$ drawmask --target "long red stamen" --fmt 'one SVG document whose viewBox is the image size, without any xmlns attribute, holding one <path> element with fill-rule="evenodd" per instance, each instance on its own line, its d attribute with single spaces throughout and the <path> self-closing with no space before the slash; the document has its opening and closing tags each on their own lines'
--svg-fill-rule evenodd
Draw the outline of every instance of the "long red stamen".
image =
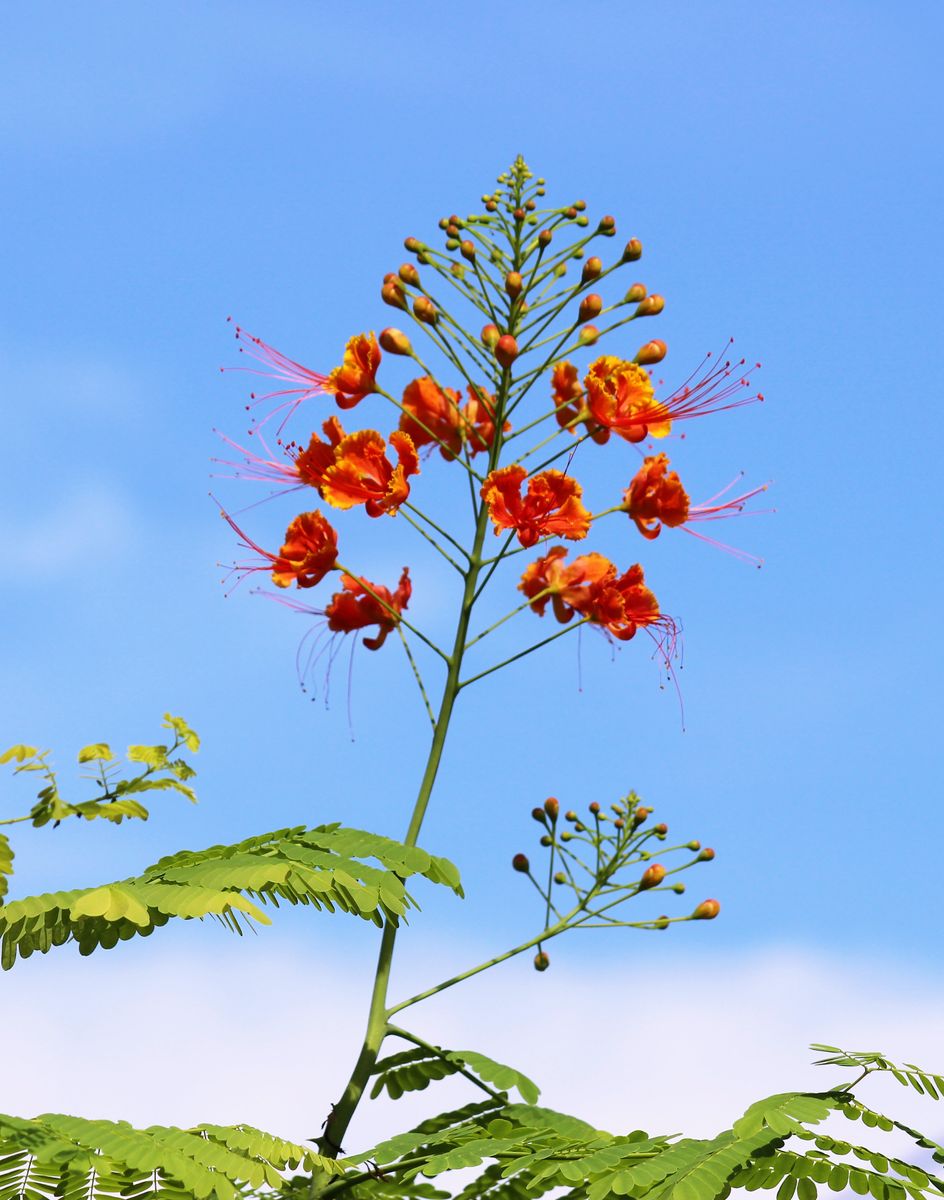
<svg viewBox="0 0 944 1200">
<path fill-rule="evenodd" d="M 260 395 L 251 392 L 247 411 L 264 402 L 290 397 L 274 407 L 259 423 L 252 419 L 256 429 L 260 429 L 279 412 L 288 409 L 279 426 L 277 433 L 281 433 L 288 421 L 303 402 L 315 396 L 326 394 L 325 385 L 329 377 L 313 371 L 251 334 L 239 325 L 235 325 L 235 337 L 243 344 L 239 347 L 240 353 L 245 353 L 269 369 L 264 370 L 254 367 L 225 367 L 220 370 L 241 371 L 295 385 Z"/>
</svg>

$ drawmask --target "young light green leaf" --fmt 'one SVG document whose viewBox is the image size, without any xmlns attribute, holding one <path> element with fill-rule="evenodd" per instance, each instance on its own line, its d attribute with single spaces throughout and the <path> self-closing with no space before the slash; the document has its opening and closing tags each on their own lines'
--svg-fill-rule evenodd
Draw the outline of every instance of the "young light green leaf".
<svg viewBox="0 0 944 1200">
<path fill-rule="evenodd" d="M 81 764 L 93 761 L 112 761 L 114 757 L 109 745 L 106 743 L 94 743 L 84 747 L 78 752 L 77 761 Z"/>
<path fill-rule="evenodd" d="M 200 749 L 200 739 L 196 732 L 192 730 L 183 718 L 174 716 L 165 712 L 162 727 L 173 730 L 179 741 L 186 745 L 190 751 L 195 752 Z"/>
</svg>

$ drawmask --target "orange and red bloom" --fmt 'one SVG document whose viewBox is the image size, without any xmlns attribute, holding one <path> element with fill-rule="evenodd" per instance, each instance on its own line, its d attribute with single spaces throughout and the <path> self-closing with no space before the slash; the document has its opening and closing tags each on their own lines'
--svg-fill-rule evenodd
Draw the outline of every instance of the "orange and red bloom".
<svg viewBox="0 0 944 1200">
<path fill-rule="evenodd" d="M 381 359 L 381 352 L 375 336 L 372 332 L 353 336 L 346 344 L 342 365 L 333 369 L 325 381 L 325 390 L 334 393 L 338 406 L 343 409 L 351 409 L 366 396 L 376 391 L 376 377 Z"/>
<path fill-rule="evenodd" d="M 318 510 L 300 514 L 288 525 L 283 545 L 277 555 L 263 549 L 248 537 L 224 510 L 222 516 L 240 537 L 243 545 L 259 554 L 264 561 L 234 568 L 241 577 L 256 571 L 271 570 L 273 582 L 279 587 L 286 588 L 294 581 L 298 588 L 309 588 L 315 586 L 331 571 L 337 568 L 337 533 Z"/>
<path fill-rule="evenodd" d="M 471 456 L 491 448 L 495 437 L 495 398 L 482 387 L 468 386 L 468 402 L 461 406 L 461 392 L 450 388 L 441 388 L 428 375 L 412 381 L 404 390 L 399 428 L 410 435 L 417 449 L 438 444 L 442 457 L 448 460 L 456 458 L 465 444 Z M 510 427 L 506 421 L 503 432 L 508 432 Z"/>
<path fill-rule="evenodd" d="M 592 517 L 581 501 L 582 488 L 575 479 L 557 470 L 547 470 L 529 478 L 526 494 L 521 496 L 521 485 L 529 474 L 523 466 L 516 464 L 490 472 L 482 487 L 481 495 L 486 504 L 496 534 L 509 528 L 515 531 L 522 546 L 531 547 L 542 537 L 557 536 L 578 540 L 586 536 Z"/>
<path fill-rule="evenodd" d="M 612 561 L 597 553 L 579 556 L 570 565 L 564 562 L 566 548 L 558 546 L 529 566 L 522 576 L 519 588 L 531 602 L 530 607 L 542 617 L 549 600 L 558 622 L 567 623 L 575 614 L 597 625 L 619 640 L 629 641 L 640 627 L 661 629 L 669 644 L 669 654 L 677 636 L 675 621 L 661 613 L 654 593 L 645 585 L 643 568 L 636 563 L 620 576 Z"/>
<path fill-rule="evenodd" d="M 320 495 L 334 507 L 347 509 L 363 503 L 369 516 L 394 515 L 410 493 L 409 477 L 420 472 L 416 450 L 410 436 L 397 430 L 390 435 L 390 442 L 396 451 L 398 460 L 396 467 L 386 456 L 386 444 L 382 436 L 374 430 L 363 430 L 346 435 L 337 417 L 332 417 L 322 425 L 327 441 L 313 433 L 307 449 L 295 453 L 295 465 L 299 479 L 318 490 Z"/>
<path fill-rule="evenodd" d="M 576 367 L 565 359 L 555 366 L 551 379 L 552 397 L 555 407 L 555 417 L 560 426 L 576 434 L 578 424 L 585 424 L 587 432 L 594 441 L 600 444 L 607 443 L 611 432 L 594 421 L 587 406 L 585 394 L 578 380 L 578 372 Z"/>
<path fill-rule="evenodd" d="M 643 464 L 624 493 L 624 508 L 643 536 L 651 540 L 658 536 L 663 525 L 677 527 L 685 523 L 690 516 L 690 501 L 677 473 L 669 470 L 669 458 L 663 453 L 653 456 L 646 457 Z"/>
<path fill-rule="evenodd" d="M 377 634 L 362 640 L 367 649 L 376 650 L 381 647 L 388 634 L 399 622 L 401 613 L 408 605 L 412 590 L 408 568 L 404 567 L 396 590 L 392 592 L 382 585 L 344 575 L 341 580 L 343 590 L 334 594 L 324 611 L 330 631 L 346 633 L 375 625 L 379 628 Z"/>
<path fill-rule="evenodd" d="M 642 441 L 646 436 L 663 437 L 671 431 L 671 414 L 665 404 L 656 401 L 651 377 L 644 368 L 633 362 L 622 360 L 614 356 L 602 356 L 592 363 L 584 380 L 589 412 L 597 424 L 632 442 Z"/>
</svg>

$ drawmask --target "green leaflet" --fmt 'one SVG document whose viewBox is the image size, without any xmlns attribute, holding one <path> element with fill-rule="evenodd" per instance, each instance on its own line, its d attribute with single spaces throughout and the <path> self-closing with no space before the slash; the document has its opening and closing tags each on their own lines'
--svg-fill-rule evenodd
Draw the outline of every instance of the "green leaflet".
<svg viewBox="0 0 944 1200">
<path fill-rule="evenodd" d="M 305 1170 L 341 1175 L 345 1169 L 307 1149 L 247 1126 L 202 1125 L 188 1130 L 157 1126 L 139 1131 L 126 1122 L 94 1120 L 56 1114 L 48 1114 L 29 1120 L 0 1115 L 0 1200 L 82 1197 L 87 1200 L 155 1194 L 184 1196 L 198 1200 L 236 1200 L 255 1190 L 281 1188 L 285 1171 Z"/>
<path fill-rule="evenodd" d="M 16 960 L 74 940 L 84 955 L 139 935 L 145 937 L 172 918 L 189 919 L 216 916 L 236 932 L 242 932 L 242 921 L 271 922 L 260 905 L 287 903 L 350 913 L 381 926 L 386 922 L 396 924 L 415 904 L 404 883 L 411 875 L 420 875 L 462 894 L 458 873 L 452 862 L 373 834 L 344 828 L 335 824 L 309 829 L 302 827 L 280 830 L 228 846 L 215 846 L 203 851 L 183 851 L 156 862 L 141 875 L 102 886 L 28 897 L 0 906 L 0 966 L 8 970 Z M 373 857 L 379 867 L 359 860 Z"/>
<path fill-rule="evenodd" d="M 8 877 L 13 875 L 13 865 L 14 853 L 6 835 L 0 833 L 0 905 L 8 889 Z"/>
<path fill-rule="evenodd" d="M 378 1077 L 370 1094 L 374 1099 L 385 1090 L 392 1099 L 399 1099 L 405 1092 L 423 1090 L 432 1082 L 455 1074 L 464 1068 L 480 1079 L 504 1092 L 515 1087 L 526 1103 L 535 1104 L 540 1095 L 540 1089 L 525 1074 L 473 1051 L 447 1051 L 436 1048 L 419 1047 L 386 1057 L 375 1064 L 372 1073 Z"/>
</svg>

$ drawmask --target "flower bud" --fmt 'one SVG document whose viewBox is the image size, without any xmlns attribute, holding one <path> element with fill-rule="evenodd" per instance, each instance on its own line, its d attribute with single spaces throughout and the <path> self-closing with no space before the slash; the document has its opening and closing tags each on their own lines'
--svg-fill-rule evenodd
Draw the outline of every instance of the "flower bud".
<svg viewBox="0 0 944 1200">
<path fill-rule="evenodd" d="M 577 820 L 577 815 L 575 811 L 571 809 L 565 812 L 565 819 L 568 821 L 573 822 Z"/>
<path fill-rule="evenodd" d="M 398 273 L 399 279 L 406 284 L 415 287 L 420 287 L 420 276 L 415 266 L 411 263 L 405 263 L 400 266 Z"/>
<path fill-rule="evenodd" d="M 458 239 L 459 229 L 454 223 L 450 222 L 446 229 L 447 239 L 454 240 Z"/>
<path fill-rule="evenodd" d="M 438 313 L 432 301 L 427 296 L 420 296 L 415 299 L 413 306 L 413 313 L 417 320 L 430 325 L 435 325 L 438 321 Z"/>
<path fill-rule="evenodd" d="M 521 873 L 528 873 L 530 868 L 529 860 L 526 855 L 522 853 L 517 853 L 512 860 L 512 865 L 514 870 Z"/>
<path fill-rule="evenodd" d="M 553 797 L 548 797 L 544 803 L 544 810 L 552 821 L 556 821 L 559 813 L 559 801 Z"/>
<path fill-rule="evenodd" d="M 678 895 L 685 894 L 686 886 L 682 881 L 672 885 L 673 892 Z"/>
<path fill-rule="evenodd" d="M 538 243 L 542 248 L 546 248 L 552 241 L 552 231 L 549 229 L 542 229 L 538 235 Z"/>
<path fill-rule="evenodd" d="M 475 261 L 476 251 L 475 244 L 470 240 L 465 240 L 461 242 L 460 249 L 462 256 L 470 262 Z"/>
<path fill-rule="evenodd" d="M 578 200 L 573 203 L 573 206 L 576 210 L 581 212 L 585 210 L 587 206 L 586 201 L 582 200 Z"/>
<path fill-rule="evenodd" d="M 569 219 L 573 220 L 578 216 L 578 211 L 575 206 L 571 206 L 564 211 L 564 215 Z"/>
<path fill-rule="evenodd" d="M 445 248 L 449 251 L 454 251 L 460 248 L 460 243 L 458 239 L 454 237 L 448 237 L 445 242 Z"/>
<path fill-rule="evenodd" d="M 644 284 L 640 283 L 634 283 L 627 291 L 624 298 L 624 303 L 637 303 L 645 298 L 647 294 L 647 290 Z"/>
<path fill-rule="evenodd" d="M 536 807 L 531 811 L 532 818 L 542 824 L 546 824 L 546 815 L 544 809 L 541 807 Z"/>
<path fill-rule="evenodd" d="M 517 271 L 512 271 L 507 274 L 505 281 L 505 291 L 512 299 L 516 299 L 520 295 L 522 288 L 522 276 Z"/>
<path fill-rule="evenodd" d="M 419 239 L 410 236 L 404 239 L 404 246 L 410 253 L 417 253 L 423 249 L 424 245 Z"/>
<path fill-rule="evenodd" d="M 714 919 L 718 914 L 720 910 L 720 903 L 715 899 L 706 899 L 698 905 L 691 915 L 692 919 Z"/>
<path fill-rule="evenodd" d="M 609 214 L 602 217 L 598 226 L 598 232 L 605 236 L 611 236 L 615 235 L 616 229 L 616 225 L 615 218 Z"/>
<path fill-rule="evenodd" d="M 586 831 L 586 827 L 578 820 L 574 825 L 575 832 L 581 833 Z"/>
<path fill-rule="evenodd" d="M 543 847 L 550 847 L 552 844 L 552 839 L 549 835 L 545 834 L 540 839 L 540 845 Z"/>
<path fill-rule="evenodd" d="M 526 214 L 524 208 L 519 207 L 514 210 L 513 215 L 516 222 L 520 222 L 524 220 Z"/>
<path fill-rule="evenodd" d="M 560 837 L 563 842 L 568 842 L 573 839 L 573 834 L 568 830 L 566 830 L 561 833 Z"/>
<path fill-rule="evenodd" d="M 696 861 L 705 861 L 703 862 L 712 861 L 715 857 L 715 851 L 711 848 L 705 848 L 700 852 Z"/>
<path fill-rule="evenodd" d="M 686 844 L 686 848 L 693 851 L 701 850 L 701 842 L 697 840 L 693 840 Z"/>
<path fill-rule="evenodd" d="M 615 828 L 619 829 L 623 829 L 625 824 L 624 820 L 620 817 L 615 819 L 614 824 Z"/>
<path fill-rule="evenodd" d="M 401 331 L 391 326 L 382 330 L 379 336 L 379 344 L 385 351 L 392 354 L 408 356 L 412 354 L 412 348 L 409 338 Z"/>
<path fill-rule="evenodd" d="M 533 212 L 536 207 L 536 203 L 533 199 L 529 199 L 525 205 L 525 209 L 529 212 Z"/>
<path fill-rule="evenodd" d="M 588 807 L 590 812 L 595 816 L 600 812 L 600 804 L 595 801 L 590 803 Z"/>
<path fill-rule="evenodd" d="M 632 238 L 625 246 L 622 257 L 623 262 L 637 261 L 641 256 L 642 252 L 642 245 L 638 238 Z"/>
<path fill-rule="evenodd" d="M 644 299 L 638 306 L 635 314 L 637 317 L 658 315 L 663 311 L 665 302 L 661 295 L 653 294 Z"/>
<path fill-rule="evenodd" d="M 598 294 L 592 293 L 582 298 L 578 312 L 578 319 L 581 323 L 589 321 L 599 315 L 603 308 L 603 298 Z"/>
<path fill-rule="evenodd" d="M 641 347 L 637 353 L 633 361 L 640 365 L 648 365 L 660 362 L 665 356 L 667 352 L 667 347 L 665 342 L 659 339 L 655 339 L 648 342 Z"/>
<path fill-rule="evenodd" d="M 490 199 L 491 200 L 486 201 L 485 206 L 486 210 L 491 213 L 496 211 L 498 206 L 494 200 Z"/>
<path fill-rule="evenodd" d="M 601 335 L 598 327 L 592 324 L 587 324 L 581 330 L 579 336 L 580 345 L 594 345 L 599 339 Z"/>
<path fill-rule="evenodd" d="M 655 826 L 654 830 L 659 836 L 663 837 L 667 834 L 668 830 L 668 825 L 664 822 Z"/>
<path fill-rule="evenodd" d="M 505 368 L 510 368 L 518 355 L 518 346 L 515 338 L 512 335 L 506 334 L 500 337 L 494 348 L 495 357 L 501 366 Z"/>
<path fill-rule="evenodd" d="M 658 863 L 653 863 L 642 875 L 639 885 L 639 890 L 647 890 L 657 886 L 663 881 L 666 873 L 664 866 Z"/>
<path fill-rule="evenodd" d="M 501 334 L 497 326 L 491 323 L 485 325 L 482 330 L 480 336 L 482 343 L 490 349 L 494 349 L 501 336 Z"/>
<path fill-rule="evenodd" d="M 589 225 L 589 220 L 585 215 L 581 215 L 576 218 L 575 224 L 579 227 L 585 227 Z"/>
<path fill-rule="evenodd" d="M 582 272 L 582 281 L 585 283 L 594 280 L 600 275 L 602 268 L 602 261 L 598 256 L 593 256 L 585 262 Z"/>
<path fill-rule="evenodd" d="M 566 875 L 562 872 L 558 872 L 553 875 L 553 880 L 555 884 L 562 885 L 566 883 L 567 881 Z"/>
<path fill-rule="evenodd" d="M 383 302 L 389 305 L 403 310 L 407 310 L 408 304 L 405 294 L 401 285 L 395 276 L 391 276 L 384 283 L 382 287 L 381 294 Z"/>
<path fill-rule="evenodd" d="M 611 806 L 612 811 L 621 816 L 625 815 L 625 809 L 621 805 L 617 803 L 613 803 Z"/>
<path fill-rule="evenodd" d="M 465 276 L 466 268 L 462 263 L 455 262 L 450 265 L 450 273 L 454 276 L 461 279 Z"/>
<path fill-rule="evenodd" d="M 535 970 L 542 972 L 548 969 L 550 964 L 550 960 L 547 954 L 543 952 L 539 952 L 535 957 L 533 961 Z"/>
<path fill-rule="evenodd" d="M 668 916 L 663 914 L 653 922 L 653 928 L 659 930 L 664 930 L 668 928 L 670 923 Z"/>
<path fill-rule="evenodd" d="M 446 230 L 449 224 L 449 217 L 441 217 L 438 222 L 438 227 L 442 230 Z"/>
</svg>

